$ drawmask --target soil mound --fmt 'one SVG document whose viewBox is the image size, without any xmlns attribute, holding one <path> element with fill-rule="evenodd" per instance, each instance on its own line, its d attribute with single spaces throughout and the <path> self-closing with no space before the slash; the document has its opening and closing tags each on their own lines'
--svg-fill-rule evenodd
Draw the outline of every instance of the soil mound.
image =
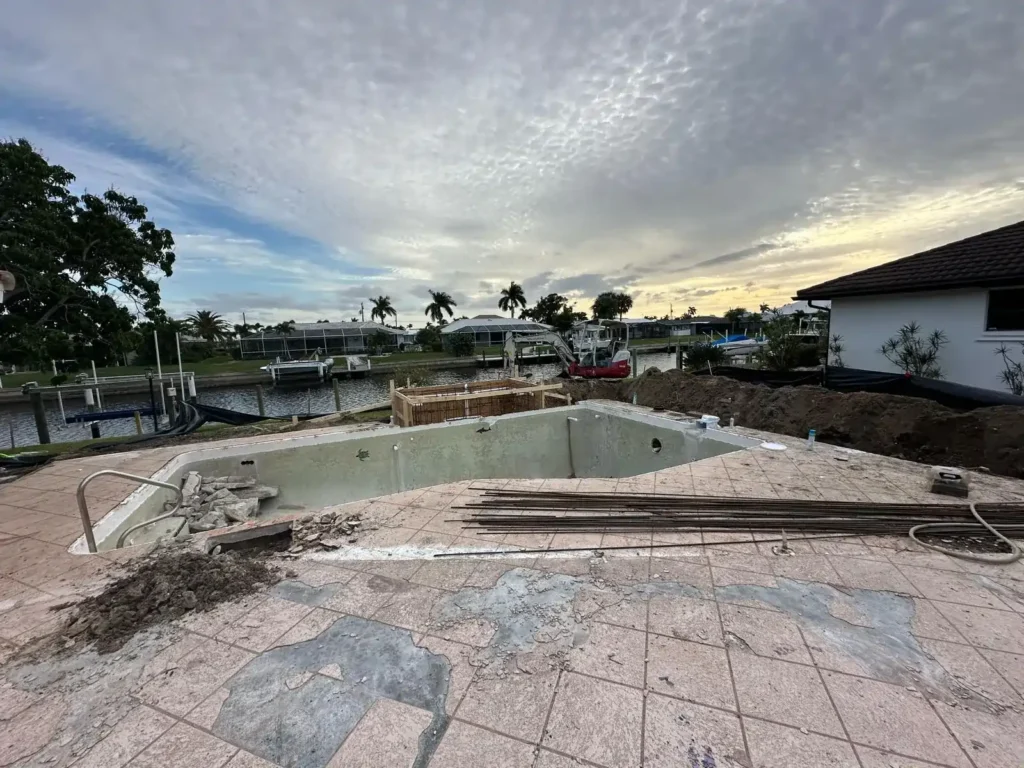
<svg viewBox="0 0 1024 768">
<path fill-rule="evenodd" d="M 635 392 L 637 404 L 662 409 L 718 415 L 725 424 L 734 416 L 738 425 L 804 438 L 812 428 L 822 442 L 924 463 L 969 467 L 984 467 L 997 474 L 1024 478 L 1024 407 L 1000 406 L 960 412 L 921 398 L 872 393 L 842 393 L 812 386 L 770 388 L 764 385 L 741 382 L 721 376 L 696 376 L 680 370 L 647 373 L 636 379 L 619 382 L 601 381 L 575 381 L 564 384 L 575 399 L 607 399 L 631 401 Z"/>
<path fill-rule="evenodd" d="M 163 550 L 138 565 L 132 572 L 109 585 L 101 594 L 86 599 L 79 604 L 59 635 L 66 640 L 73 640 L 76 644 L 94 642 L 98 653 L 108 653 L 118 650 L 136 633 L 154 625 L 175 619 L 191 611 L 207 611 L 221 603 L 254 593 L 263 586 L 276 583 L 281 576 L 264 558 L 248 557 L 231 552 L 215 555 L 192 551 Z"/>
</svg>

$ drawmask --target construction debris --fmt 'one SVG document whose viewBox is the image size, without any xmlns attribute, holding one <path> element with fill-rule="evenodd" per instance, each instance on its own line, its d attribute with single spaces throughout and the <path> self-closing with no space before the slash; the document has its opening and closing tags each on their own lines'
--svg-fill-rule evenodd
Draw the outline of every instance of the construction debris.
<svg viewBox="0 0 1024 768">
<path fill-rule="evenodd" d="M 277 487 L 258 484 L 257 478 L 242 476 L 204 477 L 197 472 L 188 472 L 182 484 L 182 509 L 186 514 L 190 533 L 208 531 L 251 520 L 257 516 L 261 500 L 277 497 L 279 491 Z"/>
<path fill-rule="evenodd" d="M 318 514 L 306 516 L 295 521 L 292 526 L 292 545 L 289 550 L 289 554 L 296 555 L 304 551 L 337 549 L 347 544 L 355 544 L 363 530 L 363 521 L 359 512 L 353 513 L 339 509 L 334 511 L 324 511 Z"/>
<path fill-rule="evenodd" d="M 128 639 L 141 630 L 176 619 L 190 612 L 210 610 L 221 603 L 249 595 L 279 580 L 279 573 L 264 559 L 227 553 L 216 555 L 164 548 L 146 560 L 138 561 L 129 574 L 108 585 L 99 595 L 88 597 L 79 604 L 56 638 L 66 647 L 94 642 L 98 653 L 108 653 L 120 649 Z"/>
</svg>

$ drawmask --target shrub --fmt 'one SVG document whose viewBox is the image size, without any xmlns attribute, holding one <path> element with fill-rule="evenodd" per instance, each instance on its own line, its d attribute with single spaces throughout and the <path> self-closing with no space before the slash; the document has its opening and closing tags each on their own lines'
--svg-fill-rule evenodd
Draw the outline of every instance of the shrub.
<svg viewBox="0 0 1024 768">
<path fill-rule="evenodd" d="M 794 357 L 795 363 L 795 367 L 815 367 L 821 365 L 821 354 L 819 346 L 815 341 L 811 343 L 802 343 L 797 346 Z"/>
<path fill-rule="evenodd" d="M 788 316 L 782 315 L 776 310 L 769 310 L 765 315 L 766 321 L 763 327 L 763 332 L 766 342 L 761 351 L 761 360 L 763 367 L 777 371 L 788 371 L 799 364 L 800 350 L 801 345 L 798 336 L 794 335 L 799 327 L 799 321 L 792 315 Z M 815 348 L 815 361 L 812 365 L 817 365 L 817 351 Z"/>
<path fill-rule="evenodd" d="M 921 336 L 919 327 L 914 321 L 901 327 L 898 334 L 882 344 L 880 351 L 891 363 L 908 373 L 928 378 L 942 379 L 942 372 L 938 362 L 938 356 L 942 346 L 949 342 L 942 330 L 935 330 L 926 338 Z"/>
<path fill-rule="evenodd" d="M 842 355 L 845 350 L 845 346 L 842 342 L 844 337 L 838 334 L 833 334 L 827 346 L 826 361 L 830 354 L 832 359 L 831 364 L 835 367 L 841 368 L 845 367 L 843 360 Z"/>
<path fill-rule="evenodd" d="M 412 366 L 405 366 L 396 369 L 392 375 L 396 387 L 415 386 L 424 386 L 430 383 L 431 377 L 430 371 L 422 367 Z"/>
<path fill-rule="evenodd" d="M 720 346 L 715 346 L 709 343 L 698 342 L 690 346 L 686 352 L 684 364 L 687 370 L 699 370 L 707 369 L 708 365 L 714 366 L 723 364 L 727 357 L 724 350 Z"/>
<path fill-rule="evenodd" d="M 474 338 L 471 334 L 465 333 L 453 333 L 448 335 L 445 344 L 449 353 L 457 357 L 472 356 L 475 350 L 475 345 Z"/>
<path fill-rule="evenodd" d="M 429 324 L 425 327 L 416 333 L 415 342 L 420 345 L 423 349 L 435 352 L 443 351 L 442 337 L 440 327 Z"/>
<path fill-rule="evenodd" d="M 1004 370 L 1001 374 L 1001 378 L 1004 383 L 1014 395 L 1020 396 L 1024 395 L 1024 363 L 1013 360 L 1008 349 L 1005 344 L 1001 344 L 999 348 L 996 350 L 996 354 L 1001 356 L 1004 364 Z M 1022 350 L 1024 352 L 1024 343 L 1021 344 Z"/>
<path fill-rule="evenodd" d="M 390 347 L 394 345 L 394 338 L 392 334 L 379 330 L 367 338 L 366 345 L 372 355 L 378 355 L 385 351 Z"/>
</svg>

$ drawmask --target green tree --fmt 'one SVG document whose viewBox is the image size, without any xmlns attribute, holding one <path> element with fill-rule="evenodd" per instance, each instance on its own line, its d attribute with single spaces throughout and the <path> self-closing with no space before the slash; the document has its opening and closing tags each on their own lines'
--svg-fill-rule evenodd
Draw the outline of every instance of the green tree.
<svg viewBox="0 0 1024 768">
<path fill-rule="evenodd" d="M 37 363 L 64 356 L 73 348 L 86 346 L 108 350 L 112 357 L 114 341 L 133 329 L 136 314 L 154 320 L 161 317 L 159 286 L 152 273 L 171 274 L 174 259 L 172 234 L 147 219 L 147 208 L 135 198 L 111 189 L 98 196 L 93 194 L 73 195 L 68 188 L 76 177 L 61 166 L 50 164 L 26 139 L 0 142 L 0 270 L 12 272 L 17 284 L 0 305 L 0 359 L 15 364 Z"/>
<path fill-rule="evenodd" d="M 509 311 L 511 317 L 515 317 L 515 312 L 517 308 L 526 308 L 527 302 L 522 286 L 514 281 L 512 281 L 508 288 L 503 288 L 498 302 L 498 306 L 501 311 Z"/>
<path fill-rule="evenodd" d="M 395 345 L 395 337 L 389 332 L 382 330 L 378 330 L 368 337 L 366 344 L 372 355 L 378 355 L 387 350 Z"/>
<path fill-rule="evenodd" d="M 397 323 L 397 312 L 391 303 L 390 296 L 381 296 L 369 299 L 373 306 L 370 313 L 371 320 L 378 319 L 381 324 L 385 324 L 385 321 L 388 316 L 393 317 Z"/>
<path fill-rule="evenodd" d="M 458 305 L 447 292 L 440 291 L 436 292 L 428 289 L 432 301 L 426 306 L 424 314 L 430 317 L 433 322 L 440 323 L 444 318 L 444 312 L 450 317 L 454 315 L 453 308 Z"/>
<path fill-rule="evenodd" d="M 734 307 L 736 308 L 731 308 L 724 313 L 724 319 L 729 322 L 730 333 L 734 332 L 738 323 L 742 322 L 748 313 L 746 309 L 741 307 Z"/>
<path fill-rule="evenodd" d="M 689 306 L 684 316 L 684 317 L 689 318 L 694 318 L 697 314 L 697 308 L 694 306 Z"/>
<path fill-rule="evenodd" d="M 569 303 L 565 296 L 555 293 L 551 293 L 536 302 L 533 308 L 521 311 L 521 317 L 531 319 L 537 322 L 552 326 L 554 330 L 564 334 L 570 330 L 575 322 L 586 320 L 586 313 L 576 312 L 573 305 Z"/>
<path fill-rule="evenodd" d="M 475 349 L 475 341 L 472 333 L 463 333 L 457 332 L 449 334 L 445 340 L 445 346 L 448 352 L 457 357 L 473 356 Z"/>
<path fill-rule="evenodd" d="M 628 294 L 617 292 L 603 292 L 596 297 L 591 307 L 594 319 L 613 319 L 617 317 L 621 320 L 623 315 L 633 307 L 633 299 Z"/>
<path fill-rule="evenodd" d="M 615 292 L 605 292 L 598 295 L 593 302 L 591 308 L 594 319 L 613 319 L 617 316 L 618 306 Z"/>
<path fill-rule="evenodd" d="M 420 345 L 426 350 L 437 352 L 441 352 L 443 348 L 442 341 L 442 335 L 439 326 L 428 323 L 424 328 L 419 330 L 415 337 L 415 343 Z"/>
<path fill-rule="evenodd" d="M 230 335 L 230 326 L 220 315 L 208 310 L 199 310 L 186 318 L 193 334 L 209 342 L 215 341 Z"/>
<path fill-rule="evenodd" d="M 165 316 L 160 318 L 155 322 L 144 322 L 139 325 L 138 330 L 141 336 L 141 343 L 136 349 L 138 356 L 138 362 L 145 365 L 156 365 L 156 356 L 154 344 L 154 330 L 159 343 L 160 359 L 164 367 L 172 366 L 177 360 L 175 333 L 186 335 L 189 330 L 189 324 L 185 321 L 174 320 Z"/>
</svg>

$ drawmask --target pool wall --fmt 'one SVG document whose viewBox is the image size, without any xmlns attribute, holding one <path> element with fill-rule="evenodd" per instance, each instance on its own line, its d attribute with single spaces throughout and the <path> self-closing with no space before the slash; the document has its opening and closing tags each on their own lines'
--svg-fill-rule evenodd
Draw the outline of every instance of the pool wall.
<svg viewBox="0 0 1024 768">
<path fill-rule="evenodd" d="M 279 498 L 264 502 L 259 516 L 266 519 L 278 512 L 312 511 L 322 507 L 419 488 L 465 480 L 588 477 L 629 477 L 726 453 L 757 444 L 749 439 L 721 431 L 700 431 L 690 422 L 612 406 L 584 403 L 573 406 L 448 424 L 289 437 L 255 444 L 204 448 L 179 455 L 156 478 L 179 484 L 189 470 L 206 475 L 256 475 L 261 483 L 281 487 Z M 113 549 L 122 530 L 162 513 L 171 492 L 147 486 L 134 493 L 94 526 L 99 550 Z M 131 536 L 128 543 L 148 541 L 177 527 L 179 519 L 157 524 Z M 81 538 L 70 551 L 85 552 Z"/>
</svg>

